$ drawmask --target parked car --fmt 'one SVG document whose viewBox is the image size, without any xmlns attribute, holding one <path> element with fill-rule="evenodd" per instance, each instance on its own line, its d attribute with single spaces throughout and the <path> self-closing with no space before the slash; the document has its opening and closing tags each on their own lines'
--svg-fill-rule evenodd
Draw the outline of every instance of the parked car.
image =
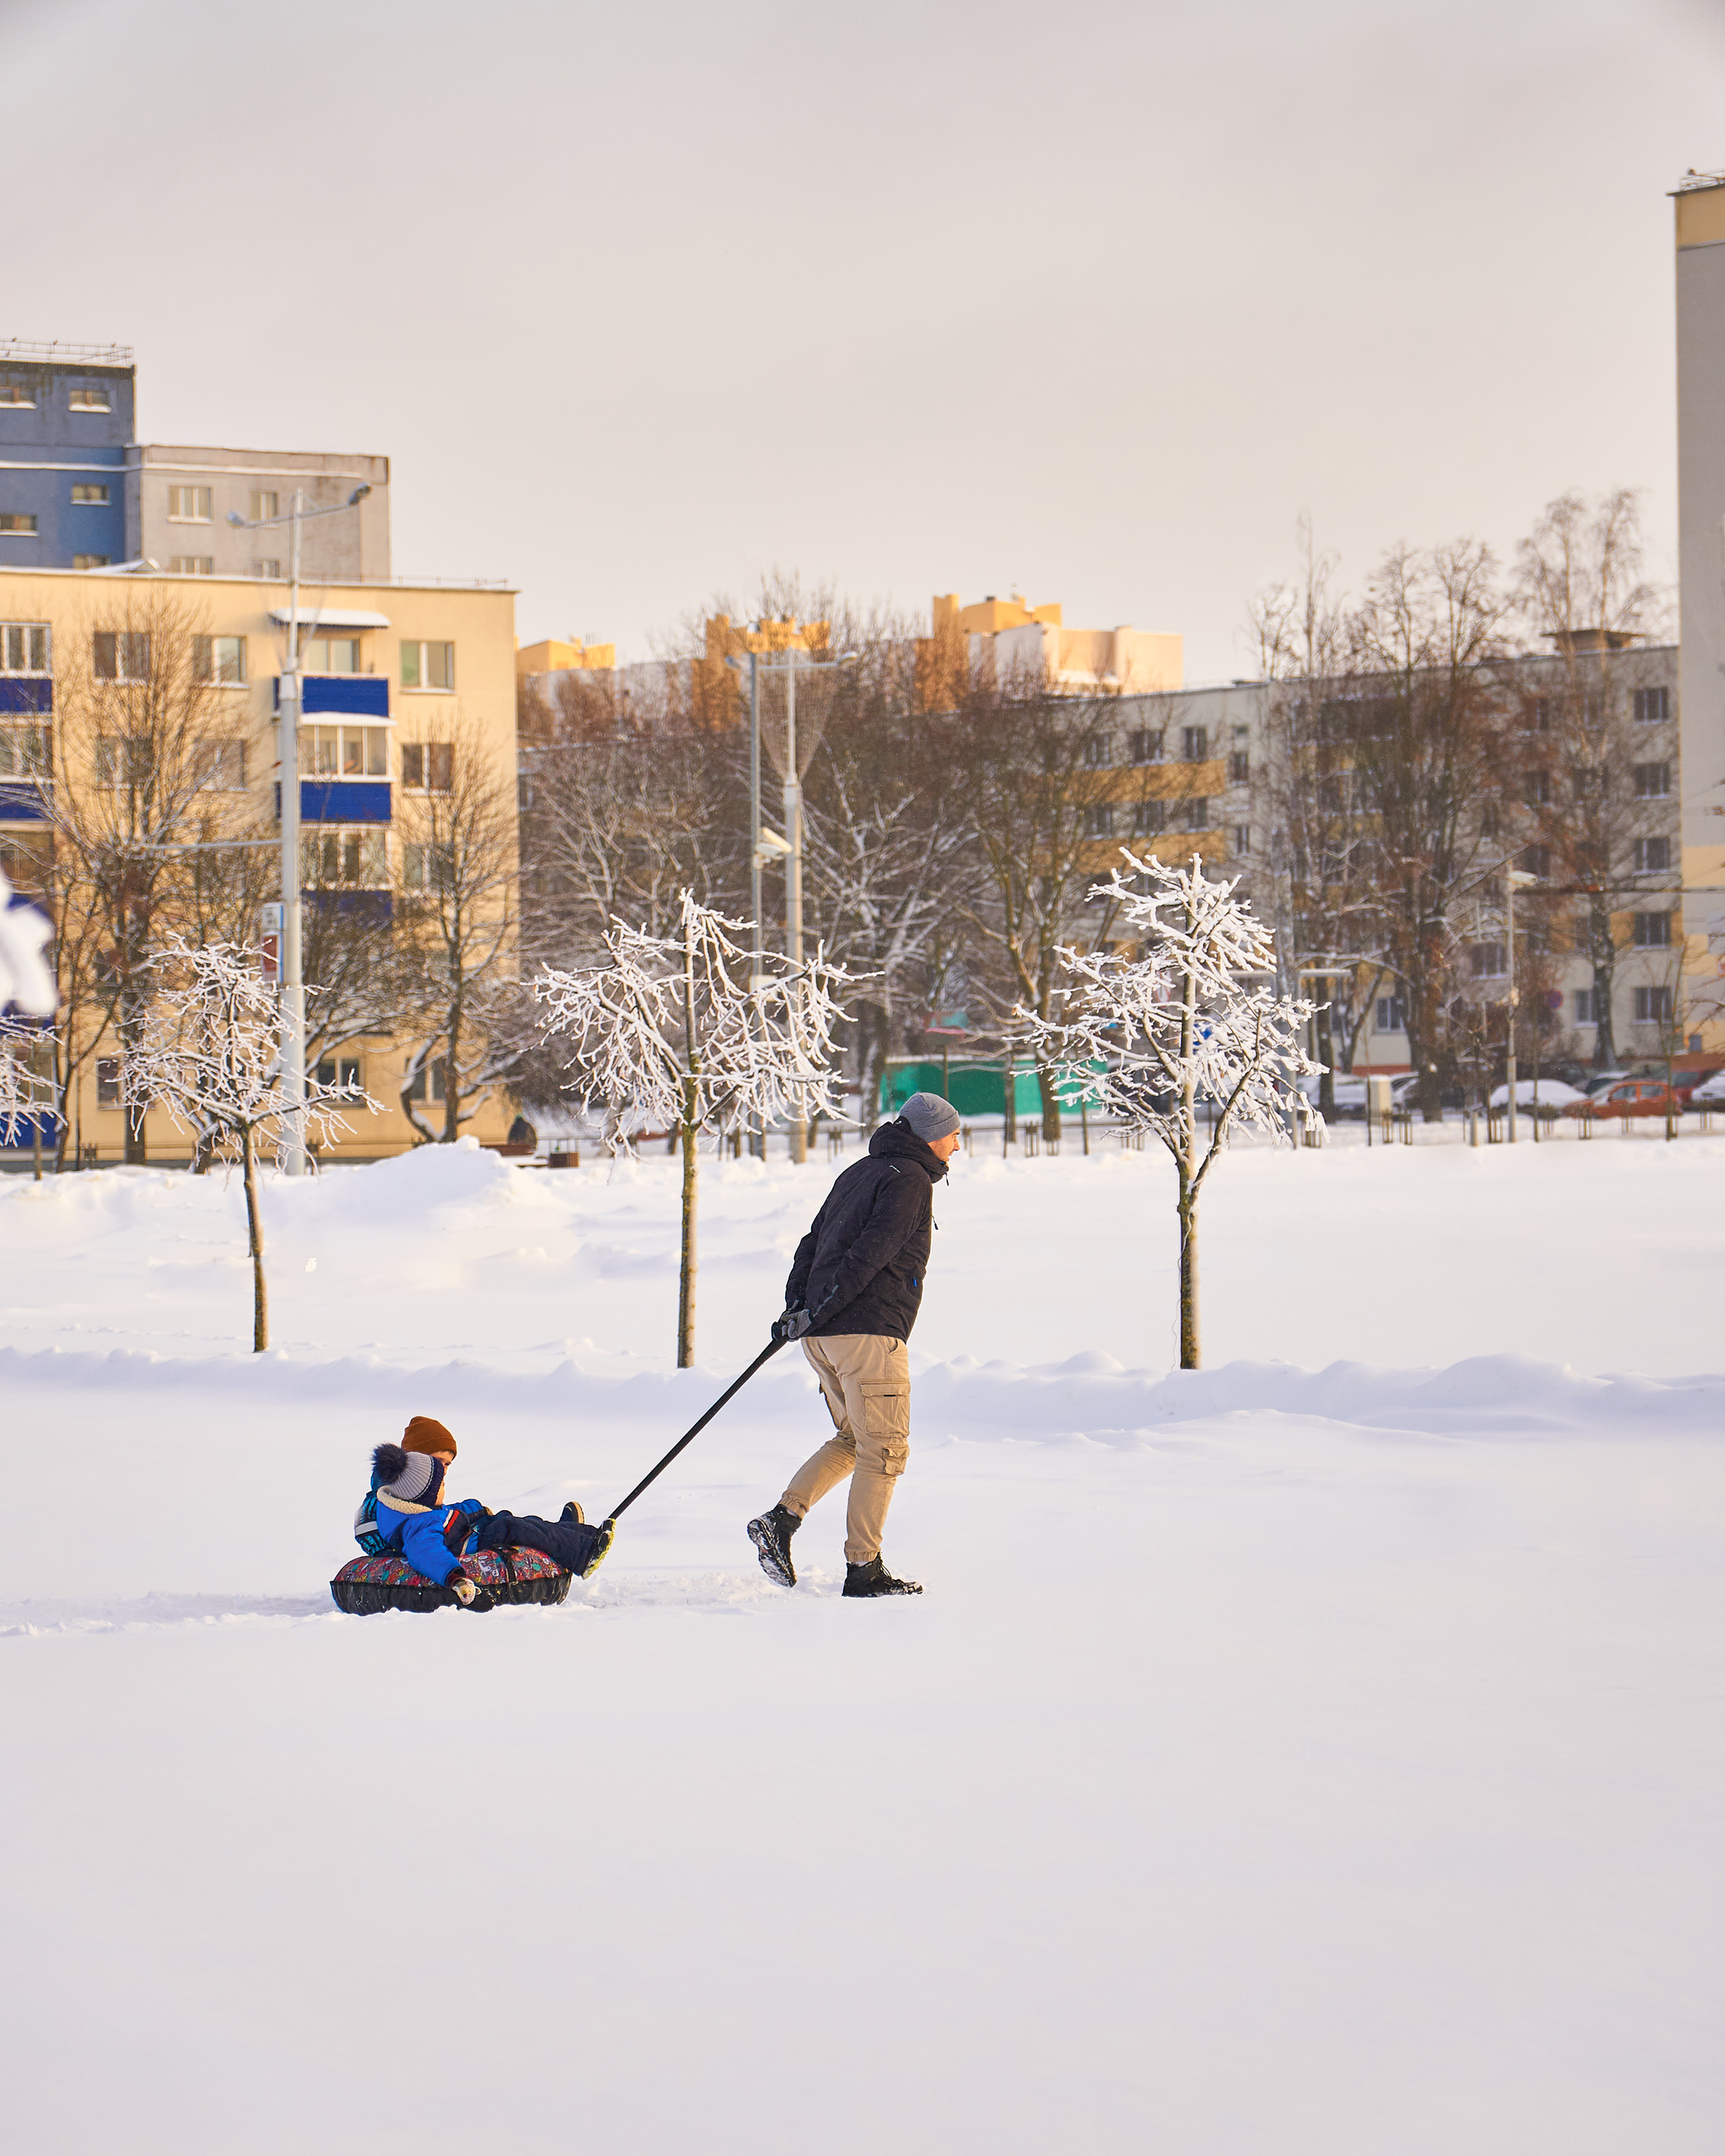
<svg viewBox="0 0 1725 2156">
<path fill-rule="evenodd" d="M 1518 1079 L 1516 1095 L 1518 1107 L 1532 1108 L 1536 1101 L 1541 1110 L 1565 1108 L 1588 1097 L 1586 1093 L 1556 1078 L 1542 1077 L 1538 1080 Z M 1509 1097 L 1508 1083 L 1498 1086 L 1489 1096 L 1489 1107 L 1495 1111 L 1507 1107 Z"/>
<path fill-rule="evenodd" d="M 1564 1113 L 1597 1119 L 1659 1116 L 1681 1113 L 1685 1105 L 1683 1096 L 1674 1088 L 1667 1086 L 1660 1079 L 1626 1079 L 1566 1107 Z"/>
<path fill-rule="evenodd" d="M 1725 1070 L 1703 1075 L 1689 1094 L 1690 1105 L 1697 1108 L 1725 1106 Z"/>
<path fill-rule="evenodd" d="M 1595 1096 L 1630 1076 L 1630 1073 L 1621 1069 L 1593 1074 L 1587 1080 L 1582 1090 L 1590 1097 Z"/>
</svg>

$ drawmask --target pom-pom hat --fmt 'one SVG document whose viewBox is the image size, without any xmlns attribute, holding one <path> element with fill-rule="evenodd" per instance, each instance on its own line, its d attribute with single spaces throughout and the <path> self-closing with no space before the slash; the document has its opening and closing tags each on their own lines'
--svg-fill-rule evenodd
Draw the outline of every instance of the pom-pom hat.
<svg viewBox="0 0 1725 2156">
<path fill-rule="evenodd" d="M 373 1457 L 377 1492 L 380 1499 L 411 1506 L 430 1507 L 435 1503 L 445 1474 L 443 1465 L 428 1451 L 409 1450 L 399 1445 L 384 1444 L 375 1448 Z"/>
</svg>

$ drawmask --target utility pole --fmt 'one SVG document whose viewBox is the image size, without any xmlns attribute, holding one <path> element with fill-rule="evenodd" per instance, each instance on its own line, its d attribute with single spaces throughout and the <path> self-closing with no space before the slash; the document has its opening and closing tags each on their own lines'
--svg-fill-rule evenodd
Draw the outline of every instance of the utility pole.
<svg viewBox="0 0 1725 2156">
<path fill-rule="evenodd" d="M 788 848 L 786 857 L 786 954 L 799 974 L 803 961 L 802 835 L 801 792 L 796 744 L 796 683 L 797 654 L 793 648 L 788 653 L 786 760 L 782 794 L 784 835 Z M 793 1120 L 790 1137 L 792 1161 L 798 1165 L 807 1164 L 807 1120 L 799 1112 Z M 801 996 L 800 979 L 793 985 L 792 994 Z"/>
<path fill-rule="evenodd" d="M 1512 1145 L 1517 1142 L 1518 1113 L 1517 1090 L 1518 1080 L 1515 1031 L 1517 995 L 1515 979 L 1514 889 L 1530 884 L 1538 880 L 1529 873 L 1517 870 L 1506 862 L 1504 870 L 1508 993 L 1507 1048 L 1507 1139 Z"/>
<path fill-rule="evenodd" d="M 238 529 L 259 529 L 287 524 L 291 532 L 291 565 L 287 652 L 278 689 L 281 921 L 279 942 L 279 973 L 281 1017 L 280 1067 L 282 1097 L 286 1111 L 284 1166 L 288 1176 L 303 1176 L 307 1165 L 304 1127 L 305 1080 L 305 1033 L 301 925 L 299 730 L 302 715 L 302 679 L 300 667 L 299 621 L 302 524 L 309 517 L 336 514 L 355 506 L 372 491 L 369 483 L 355 488 L 346 502 L 307 511 L 302 489 L 296 488 L 287 515 L 248 520 L 231 512 L 227 521 Z"/>
<path fill-rule="evenodd" d="M 290 1177 L 303 1176 L 306 1169 L 305 1126 L 305 1036 L 301 925 L 299 739 L 302 696 L 299 659 L 299 606 L 302 491 L 296 488 L 291 515 L 290 613 L 287 651 L 280 684 L 279 736 L 281 923 L 278 955 L 283 1027 L 280 1052 L 281 1090 L 287 1110 L 284 1169 Z"/>
</svg>

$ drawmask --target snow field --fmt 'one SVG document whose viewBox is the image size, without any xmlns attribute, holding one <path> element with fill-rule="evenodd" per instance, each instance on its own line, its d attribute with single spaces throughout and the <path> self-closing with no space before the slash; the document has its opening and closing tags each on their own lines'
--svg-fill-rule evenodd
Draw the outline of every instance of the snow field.
<svg viewBox="0 0 1725 2156">
<path fill-rule="evenodd" d="M 1567 1172 L 1572 1149 L 1234 1156 L 1220 1166 L 1204 1216 L 1209 1370 L 1168 1374 L 1167 1182 L 1147 1156 L 964 1165 L 946 1191 L 915 1364 L 912 1466 L 893 1514 L 888 1554 L 929 1587 L 916 1602 L 844 1606 L 837 1495 L 801 1531 L 795 1593 L 766 1584 L 740 1529 L 822 1432 L 807 1368 L 778 1357 L 628 1518 L 612 1559 L 562 1610 L 344 1620 L 326 1602 L 371 1444 L 426 1411 L 457 1428 L 460 1489 L 526 1509 L 614 1501 L 753 1351 L 827 1168 L 704 1172 L 701 1370 L 674 1373 L 675 1187 L 667 1166 L 534 1177 L 464 1149 L 268 1192 L 280 1354 L 250 1358 L 237 1188 L 143 1172 L 1 1187 L 0 1443 L 14 1524 L 0 1582 L 0 1691 L 13 1742 L 1 1790 L 10 2144 L 27 2156 L 87 2151 L 402 2151 L 486 2133 L 542 2105 L 554 2134 L 637 2151 L 1163 2149 L 1176 2156 L 1687 2156 L 1712 2148 L 1719 2111 L 1722 1379 L 1707 1379 L 1725 1145 L 1686 1140 L 1599 1175 Z"/>
</svg>

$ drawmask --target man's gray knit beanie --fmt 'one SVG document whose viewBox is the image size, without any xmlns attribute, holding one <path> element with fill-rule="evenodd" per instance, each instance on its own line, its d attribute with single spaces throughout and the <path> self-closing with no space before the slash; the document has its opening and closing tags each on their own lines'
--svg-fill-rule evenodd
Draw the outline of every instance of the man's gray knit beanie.
<svg viewBox="0 0 1725 2156">
<path fill-rule="evenodd" d="M 949 1136 L 960 1128 L 960 1118 L 949 1102 L 936 1093 L 919 1091 L 906 1098 L 899 1113 L 914 1134 L 925 1143 Z"/>
</svg>

